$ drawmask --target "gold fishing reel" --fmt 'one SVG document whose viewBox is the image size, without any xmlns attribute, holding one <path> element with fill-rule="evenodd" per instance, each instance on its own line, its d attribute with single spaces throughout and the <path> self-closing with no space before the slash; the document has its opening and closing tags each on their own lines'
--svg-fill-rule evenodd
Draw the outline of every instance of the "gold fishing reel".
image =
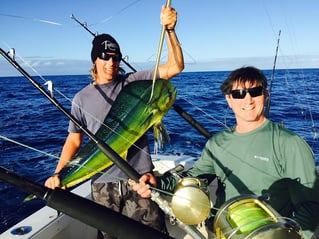
<svg viewBox="0 0 319 239">
<path fill-rule="evenodd" d="M 255 195 L 247 195 L 245 196 L 239 196 L 229 200 L 223 204 L 215 216 L 213 228 L 217 239 L 267 239 L 271 238 L 286 239 L 301 239 L 302 235 L 300 231 L 300 227 L 296 222 L 291 219 L 283 217 L 269 205 L 265 201 L 261 200 Z"/>
<path fill-rule="evenodd" d="M 181 179 L 180 179 L 178 183 L 175 188 L 173 196 L 171 202 L 171 207 L 175 215 L 179 220 L 188 225 L 195 225 L 200 223 L 206 219 L 210 213 L 211 205 L 207 190 L 205 185 L 197 178 L 192 178 L 186 177 Z"/>
</svg>

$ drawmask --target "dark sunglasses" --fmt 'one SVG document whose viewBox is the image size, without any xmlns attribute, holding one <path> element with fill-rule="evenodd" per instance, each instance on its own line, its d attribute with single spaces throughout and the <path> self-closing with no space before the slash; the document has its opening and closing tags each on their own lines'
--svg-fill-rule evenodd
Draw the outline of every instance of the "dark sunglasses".
<svg viewBox="0 0 319 239">
<path fill-rule="evenodd" d="M 230 93 L 234 99 L 242 99 L 246 97 L 247 91 L 249 93 L 251 97 L 257 97 L 262 95 L 264 91 L 264 89 L 262 86 L 258 86 L 256 87 L 245 89 L 230 90 L 232 91 Z"/>
<path fill-rule="evenodd" d="M 121 56 L 116 54 L 115 55 L 111 55 L 104 52 L 103 51 L 99 57 L 100 59 L 108 61 L 111 57 L 113 61 L 118 62 L 121 60 Z"/>
</svg>

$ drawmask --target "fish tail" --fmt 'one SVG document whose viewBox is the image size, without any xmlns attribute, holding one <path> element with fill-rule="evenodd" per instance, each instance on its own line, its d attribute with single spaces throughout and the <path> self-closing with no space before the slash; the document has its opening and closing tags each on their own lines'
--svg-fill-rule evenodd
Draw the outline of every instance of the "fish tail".
<svg viewBox="0 0 319 239">
<path fill-rule="evenodd" d="M 170 144 L 170 137 L 163 123 L 162 122 L 156 123 L 153 128 L 154 134 L 155 143 L 154 146 L 154 150 L 155 154 L 157 153 L 159 149 L 163 151 L 164 153 L 166 150 L 166 145 Z"/>
</svg>

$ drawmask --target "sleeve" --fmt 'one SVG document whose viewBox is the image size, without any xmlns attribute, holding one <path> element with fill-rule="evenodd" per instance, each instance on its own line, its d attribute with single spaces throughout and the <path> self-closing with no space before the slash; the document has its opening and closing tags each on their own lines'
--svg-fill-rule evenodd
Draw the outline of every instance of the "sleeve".
<svg viewBox="0 0 319 239">
<path fill-rule="evenodd" d="M 316 227 L 319 223 L 319 182 L 318 173 L 316 169 L 312 150 L 308 144 L 303 139 L 296 135 L 285 139 L 285 147 L 282 147 L 284 151 L 283 154 L 286 155 L 286 178 L 296 179 L 289 187 L 289 192 L 291 201 L 295 209 L 293 219 L 299 223 L 303 230 L 306 236 L 305 238 L 310 238 L 310 235 L 314 232 Z"/>
<path fill-rule="evenodd" d="M 162 190 L 167 192 L 171 192 L 172 193 L 174 191 L 175 187 L 178 182 L 179 179 L 177 178 L 173 175 L 168 175 L 164 176 L 161 176 L 156 178 L 157 184 L 157 188 L 161 189 Z"/>
<path fill-rule="evenodd" d="M 187 174 L 190 176 L 195 177 L 200 177 L 198 176 L 203 175 L 207 174 L 208 175 L 215 174 L 214 161 L 215 156 L 214 156 L 212 148 L 213 142 L 212 137 L 206 144 L 202 152 L 201 156 L 195 163 L 193 167 L 189 170 Z"/>
<path fill-rule="evenodd" d="M 143 80 L 152 80 L 153 78 L 153 74 L 155 73 L 151 70 L 147 70 L 149 71 L 139 71 L 129 74 L 128 75 L 125 81 L 126 81 L 126 85 L 127 84 L 134 81 Z M 159 77 L 157 72 L 157 78 Z"/>
<path fill-rule="evenodd" d="M 316 180 L 314 155 L 310 147 L 303 139 L 296 135 L 294 135 L 283 139 L 281 150 L 283 150 L 282 154 L 284 155 L 283 159 L 284 159 L 286 163 L 286 168 L 285 166 L 286 171 L 285 175 L 289 178 L 296 179 L 294 178 L 299 178 L 302 185 L 306 187 L 312 188 Z"/>
<path fill-rule="evenodd" d="M 72 116 L 81 123 L 81 125 L 85 126 L 86 124 L 80 119 L 82 119 L 81 114 L 82 116 L 81 108 L 81 104 L 76 94 L 73 100 L 72 99 L 71 114 Z M 73 121 L 70 120 L 69 123 L 68 132 L 71 133 L 80 133 L 81 131 L 81 129 L 75 125 Z"/>
<path fill-rule="evenodd" d="M 208 141 L 205 146 L 201 156 L 195 163 L 192 168 L 187 171 L 183 173 L 183 177 L 196 177 L 202 179 L 206 179 L 209 184 L 215 177 L 214 176 L 215 172 L 212 160 L 213 160 L 212 151 L 211 153 L 210 146 L 210 142 Z M 171 175 L 167 176 L 157 177 L 157 184 L 158 188 L 159 188 L 166 191 L 173 192 L 174 189 L 179 179 L 173 176 L 174 175 Z"/>
</svg>

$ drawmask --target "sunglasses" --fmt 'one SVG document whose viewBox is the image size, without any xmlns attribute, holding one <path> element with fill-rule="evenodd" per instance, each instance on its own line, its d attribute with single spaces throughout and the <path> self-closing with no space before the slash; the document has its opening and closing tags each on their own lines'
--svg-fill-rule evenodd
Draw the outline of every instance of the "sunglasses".
<svg viewBox="0 0 319 239">
<path fill-rule="evenodd" d="M 121 60 L 121 56 L 116 54 L 115 55 L 111 55 L 104 52 L 103 51 L 99 57 L 101 59 L 107 61 L 108 61 L 111 57 L 113 61 L 118 62 Z"/>
<path fill-rule="evenodd" d="M 231 90 L 230 94 L 232 95 L 232 98 L 237 99 L 244 99 L 248 91 L 251 97 L 257 97 L 262 95 L 265 87 L 259 86 L 256 87 L 245 89 L 243 89 Z"/>
</svg>

